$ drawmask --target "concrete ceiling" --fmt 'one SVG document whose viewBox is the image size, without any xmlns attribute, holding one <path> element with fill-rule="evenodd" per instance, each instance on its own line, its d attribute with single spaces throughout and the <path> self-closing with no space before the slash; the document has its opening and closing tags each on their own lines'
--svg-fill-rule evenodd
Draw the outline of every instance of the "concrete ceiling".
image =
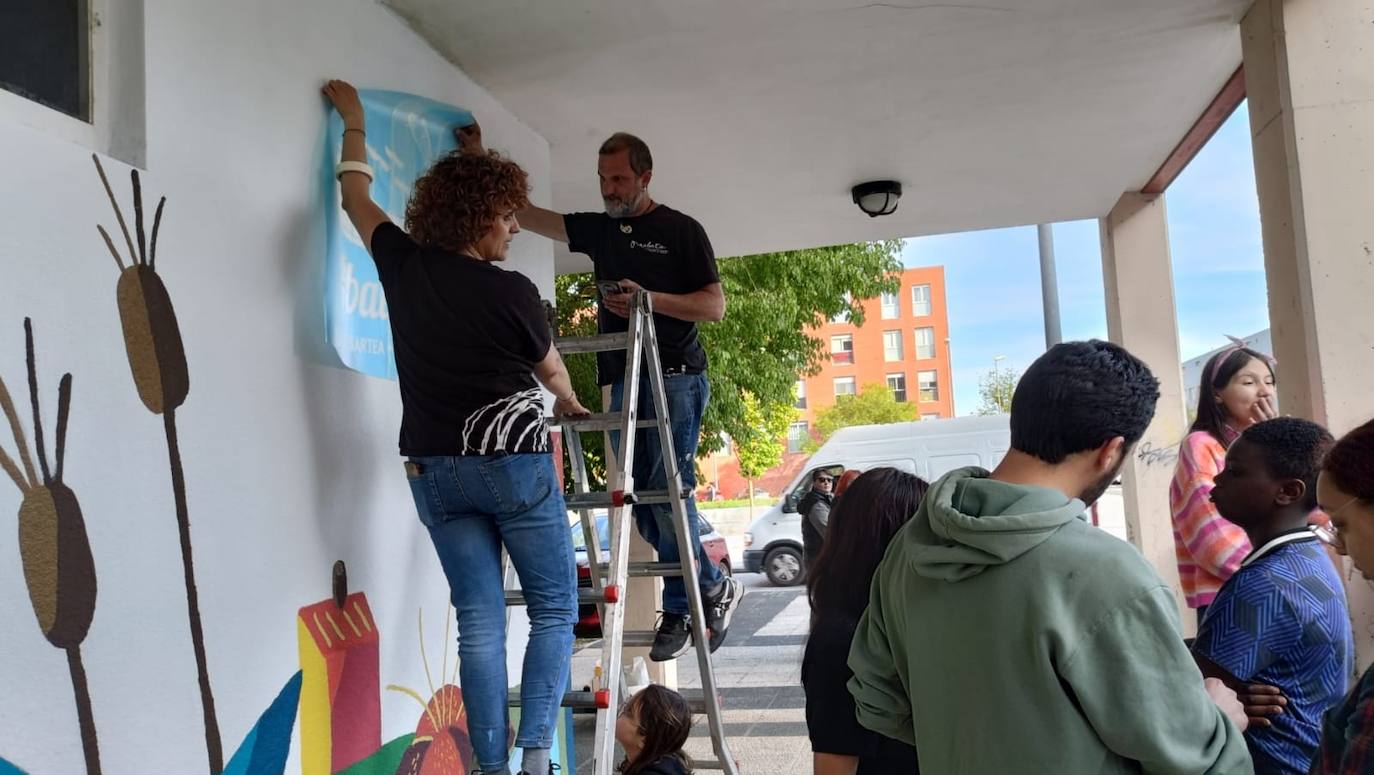
<svg viewBox="0 0 1374 775">
<path fill-rule="evenodd" d="M 801 0 L 384 0 L 436 47 L 551 143 L 553 207 L 562 211 L 601 209 L 595 169 L 597 145 L 614 130 L 631 131 L 647 140 L 655 155 L 654 197 L 702 221 L 720 256 L 1102 216 L 1123 192 L 1143 186 L 1240 63 L 1239 19 L 1251 0 L 988 0 L 944 3 Z M 906 189 L 896 215 L 870 220 L 851 203 L 849 188 L 860 181 L 897 178 Z M 589 267 L 584 258 L 558 251 L 559 273 Z"/>
</svg>

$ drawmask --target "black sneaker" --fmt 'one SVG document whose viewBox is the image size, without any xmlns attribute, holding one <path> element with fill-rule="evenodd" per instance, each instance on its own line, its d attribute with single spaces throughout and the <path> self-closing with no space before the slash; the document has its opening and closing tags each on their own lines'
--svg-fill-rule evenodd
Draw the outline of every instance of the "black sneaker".
<svg viewBox="0 0 1374 775">
<path fill-rule="evenodd" d="M 688 615 L 662 612 L 654 641 L 650 653 L 650 660 L 657 662 L 668 661 L 679 657 L 688 650 L 691 638 L 690 620 Z"/>
<path fill-rule="evenodd" d="M 733 613 L 739 601 L 743 596 L 746 590 L 730 576 L 726 576 L 716 594 L 708 597 L 703 601 L 706 626 L 709 631 L 709 646 L 712 654 L 718 649 L 725 639 Z"/>
<path fill-rule="evenodd" d="M 555 762 L 550 762 L 548 773 L 548 775 L 554 775 L 557 773 L 561 772 L 561 766 Z M 522 769 L 518 775 L 533 775 Z"/>
</svg>

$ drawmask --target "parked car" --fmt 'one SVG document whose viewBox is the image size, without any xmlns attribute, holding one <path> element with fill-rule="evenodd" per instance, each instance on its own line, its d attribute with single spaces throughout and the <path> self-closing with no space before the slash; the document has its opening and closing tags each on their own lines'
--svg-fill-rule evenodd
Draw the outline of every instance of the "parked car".
<svg viewBox="0 0 1374 775">
<path fill-rule="evenodd" d="M 835 432 L 784 491 L 780 501 L 751 523 L 744 537 L 744 565 L 747 572 L 763 573 L 775 586 L 793 586 L 804 582 L 801 524 L 796 505 L 809 488 L 814 471 L 825 468 L 836 476 L 846 470 L 865 470 L 888 465 L 933 481 L 949 471 L 970 465 L 993 469 L 1009 448 L 1009 418 L 1004 416 L 968 417 L 843 428 Z"/>
<path fill-rule="evenodd" d="M 732 575 L 732 569 L 727 542 L 703 516 L 699 516 L 699 533 L 702 545 L 709 559 L 726 575 Z M 579 588 L 591 588 L 591 573 L 583 528 L 579 518 L 573 516 L 571 525 L 572 537 L 577 566 Z M 579 605 L 578 620 L 574 628 L 575 636 L 581 638 L 601 638 L 601 630 L 598 607 L 592 603 Z M 594 515 L 597 536 L 603 552 L 610 552 L 610 541 L 608 515 L 604 512 L 599 512 Z"/>
</svg>

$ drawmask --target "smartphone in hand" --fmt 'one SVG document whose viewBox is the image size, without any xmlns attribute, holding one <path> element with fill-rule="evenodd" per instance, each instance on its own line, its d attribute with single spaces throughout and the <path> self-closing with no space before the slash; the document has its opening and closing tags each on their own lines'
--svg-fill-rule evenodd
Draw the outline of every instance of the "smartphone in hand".
<svg viewBox="0 0 1374 775">
<path fill-rule="evenodd" d="M 603 298 L 609 295 L 618 295 L 624 293 L 623 289 L 620 285 L 618 281 L 597 281 L 597 286 L 599 293 Z"/>
</svg>

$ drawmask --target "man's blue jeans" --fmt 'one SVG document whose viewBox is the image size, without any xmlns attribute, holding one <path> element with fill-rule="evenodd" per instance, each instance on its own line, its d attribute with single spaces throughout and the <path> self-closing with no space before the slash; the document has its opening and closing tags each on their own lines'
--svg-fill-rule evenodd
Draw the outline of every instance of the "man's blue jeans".
<svg viewBox="0 0 1374 775">
<path fill-rule="evenodd" d="M 420 470 L 407 473 L 421 523 L 427 527 L 451 589 L 451 600 L 457 611 L 461 686 L 468 716 L 469 733 L 480 768 L 505 771 L 508 729 L 505 608 L 500 556 L 503 543 L 519 576 L 531 625 L 521 681 L 521 719 L 515 742 L 518 747 L 550 748 L 563 694 L 567 686 L 577 602 L 575 562 L 568 516 L 550 453 L 489 456 L 419 457 L 410 459 Z"/>
<path fill-rule="evenodd" d="M 724 580 L 721 572 L 709 559 L 701 545 L 699 534 L 699 518 L 693 494 L 696 486 L 695 463 L 703 416 L 710 393 L 706 374 L 664 375 L 665 388 L 674 450 L 684 492 L 688 493 L 686 508 L 689 519 L 688 532 L 699 563 L 699 583 L 703 591 L 712 591 Z M 633 507 L 640 536 L 656 549 L 660 562 L 678 562 L 680 558 L 670 504 L 653 504 Z M 667 490 L 667 481 L 657 429 L 647 428 L 636 431 L 633 473 L 635 490 Z M 689 607 L 685 588 L 681 577 L 664 577 L 663 612 L 687 615 Z M 640 419 L 656 418 L 648 374 L 641 374 L 638 396 L 638 415 Z M 611 387 L 611 412 L 620 411 L 624 400 L 624 378 L 614 381 Z M 611 432 L 611 443 L 619 455 L 619 432 Z"/>
</svg>

